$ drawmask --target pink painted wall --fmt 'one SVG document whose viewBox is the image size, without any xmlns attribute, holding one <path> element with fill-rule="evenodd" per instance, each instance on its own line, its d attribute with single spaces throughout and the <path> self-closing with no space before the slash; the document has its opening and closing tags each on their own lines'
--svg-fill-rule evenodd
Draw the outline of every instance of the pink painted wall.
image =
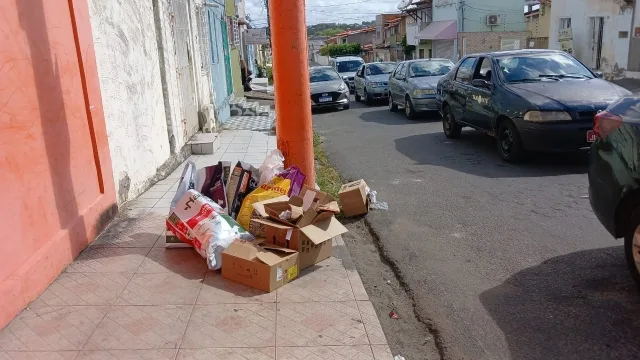
<svg viewBox="0 0 640 360">
<path fill-rule="evenodd" d="M 93 240 L 115 213 L 115 194 L 94 54 L 87 0 L 0 0 L 0 118 L 0 225 L 3 235 L 0 245 L 0 328 L 4 327 L 13 317 L 40 294 L 88 243 Z"/>
</svg>

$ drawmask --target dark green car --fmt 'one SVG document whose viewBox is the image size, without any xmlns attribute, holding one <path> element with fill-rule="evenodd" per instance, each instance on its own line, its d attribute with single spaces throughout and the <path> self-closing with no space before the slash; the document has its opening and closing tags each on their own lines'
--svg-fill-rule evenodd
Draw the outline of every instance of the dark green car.
<svg viewBox="0 0 640 360">
<path fill-rule="evenodd" d="M 640 96 L 628 96 L 620 99 L 604 111 L 597 114 L 593 124 L 593 138 L 594 142 L 591 148 L 588 176 L 589 182 L 589 198 L 594 213 L 610 234 L 616 238 L 624 238 L 625 255 L 628 266 L 634 280 L 640 287 L 640 128 Z"/>
<path fill-rule="evenodd" d="M 587 140 L 587 132 L 591 130 L 594 116 L 621 96 L 630 94 L 627 90 L 602 79 L 600 73 L 595 73 L 567 53 L 553 50 L 518 50 L 465 56 L 446 76 L 438 81 L 436 98 L 439 104 L 443 118 L 443 131 L 448 138 L 458 138 L 463 127 L 472 127 L 497 138 L 497 149 L 503 160 L 513 162 L 521 160 L 528 151 L 553 152 L 570 152 L 589 148 L 590 144 Z"/>
</svg>

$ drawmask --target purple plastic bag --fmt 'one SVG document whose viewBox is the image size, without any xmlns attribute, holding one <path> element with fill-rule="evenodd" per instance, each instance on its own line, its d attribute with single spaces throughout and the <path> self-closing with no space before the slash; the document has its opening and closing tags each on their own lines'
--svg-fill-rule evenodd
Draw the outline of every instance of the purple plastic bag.
<svg viewBox="0 0 640 360">
<path fill-rule="evenodd" d="M 297 166 L 293 165 L 277 175 L 279 177 L 291 180 L 291 186 L 287 195 L 290 197 L 293 196 L 297 196 L 300 192 L 306 178 L 306 176 Z"/>
</svg>

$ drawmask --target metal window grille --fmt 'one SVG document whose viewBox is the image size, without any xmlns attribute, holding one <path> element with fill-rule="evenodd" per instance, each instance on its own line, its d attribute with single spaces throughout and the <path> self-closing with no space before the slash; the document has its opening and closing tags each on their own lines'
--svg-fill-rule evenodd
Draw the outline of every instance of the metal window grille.
<svg viewBox="0 0 640 360">
<path fill-rule="evenodd" d="M 236 46 L 240 46 L 240 30 L 237 19 L 233 19 L 232 25 L 233 35 L 233 45 Z"/>
</svg>

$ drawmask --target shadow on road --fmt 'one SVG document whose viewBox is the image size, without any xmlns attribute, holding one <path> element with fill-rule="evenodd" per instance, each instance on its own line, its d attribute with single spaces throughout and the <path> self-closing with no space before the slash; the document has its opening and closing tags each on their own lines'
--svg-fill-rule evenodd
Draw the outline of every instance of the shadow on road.
<svg viewBox="0 0 640 360">
<path fill-rule="evenodd" d="M 640 344 L 637 340 L 640 330 L 640 297 L 624 263 L 623 246 L 616 246 L 577 252 L 553 258 L 517 273 L 498 286 L 480 294 L 480 301 L 504 333 L 513 359 L 640 359 Z"/>
<path fill-rule="evenodd" d="M 588 158 L 585 153 L 575 154 L 532 154 L 526 162 L 519 164 L 510 164 L 501 160 L 497 152 L 495 139 L 475 130 L 464 130 L 460 139 L 449 139 L 441 132 L 418 134 L 396 139 L 395 144 L 397 150 L 420 165 L 430 165 L 439 166 L 474 175 L 492 178 L 517 177 L 556 176 L 567 174 L 579 174 L 586 173 Z"/>
<path fill-rule="evenodd" d="M 410 120 L 406 118 L 403 112 L 403 109 L 399 109 L 398 113 L 392 113 L 386 108 L 375 109 L 374 111 L 363 112 L 358 117 L 365 122 L 372 122 L 387 125 L 403 125 L 414 124 L 422 122 L 437 122 L 441 121 L 441 117 L 437 112 L 421 114 L 417 120 Z"/>
</svg>

